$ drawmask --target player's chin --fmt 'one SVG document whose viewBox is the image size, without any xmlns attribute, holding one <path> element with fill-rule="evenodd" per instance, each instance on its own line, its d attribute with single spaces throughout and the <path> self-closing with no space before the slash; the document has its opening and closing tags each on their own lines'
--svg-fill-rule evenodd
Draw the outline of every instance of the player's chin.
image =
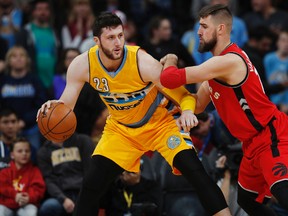
<svg viewBox="0 0 288 216">
<path fill-rule="evenodd" d="M 122 58 L 122 55 L 115 55 L 117 54 L 113 55 L 113 58 L 114 60 L 118 60 Z"/>
</svg>

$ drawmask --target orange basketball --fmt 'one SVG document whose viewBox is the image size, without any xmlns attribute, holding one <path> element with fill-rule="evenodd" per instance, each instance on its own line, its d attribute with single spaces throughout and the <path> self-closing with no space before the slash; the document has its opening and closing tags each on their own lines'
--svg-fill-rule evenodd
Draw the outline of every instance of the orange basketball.
<svg viewBox="0 0 288 216">
<path fill-rule="evenodd" d="M 62 142 L 69 138 L 75 131 L 76 130 L 77 122 L 75 114 L 69 107 L 62 103 L 51 104 L 50 110 L 49 108 L 46 112 L 47 113 L 40 113 L 38 119 L 38 126 L 41 133 L 45 138 L 49 140 L 57 143 L 58 142 Z"/>
</svg>

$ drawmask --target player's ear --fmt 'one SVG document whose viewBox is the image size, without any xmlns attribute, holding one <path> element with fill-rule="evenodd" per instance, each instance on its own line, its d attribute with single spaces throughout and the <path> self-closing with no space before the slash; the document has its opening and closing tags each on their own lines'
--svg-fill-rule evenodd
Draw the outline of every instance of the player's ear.
<svg viewBox="0 0 288 216">
<path fill-rule="evenodd" d="M 99 45 L 99 38 L 96 36 L 94 36 L 93 39 L 96 44 Z"/>
<path fill-rule="evenodd" d="M 225 30 L 226 26 L 223 24 L 219 24 L 217 28 L 217 29 L 219 33 L 223 33 Z"/>
</svg>

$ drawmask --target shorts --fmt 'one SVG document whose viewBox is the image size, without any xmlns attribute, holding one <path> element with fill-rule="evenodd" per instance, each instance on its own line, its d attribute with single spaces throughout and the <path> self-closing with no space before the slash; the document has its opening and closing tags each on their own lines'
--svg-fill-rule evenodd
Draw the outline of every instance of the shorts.
<svg viewBox="0 0 288 216">
<path fill-rule="evenodd" d="M 181 134 L 172 115 L 168 114 L 167 109 L 162 107 L 158 107 L 155 112 L 147 123 L 139 128 L 130 128 L 121 124 L 110 118 L 108 118 L 102 136 L 93 153 L 93 155 L 101 155 L 110 159 L 126 170 L 132 172 L 139 172 L 140 166 L 140 158 L 145 152 L 157 150 L 166 160 L 169 163 L 173 170 L 174 174 L 180 174 L 178 170 L 173 168 L 173 160 L 176 154 L 183 150 L 193 148 L 192 142 L 190 136 Z"/>
<path fill-rule="evenodd" d="M 259 135 L 253 138 L 250 145 L 255 145 L 260 147 L 255 150 L 255 154 L 251 157 L 245 156 L 245 151 L 240 166 L 238 180 L 239 185 L 245 190 L 258 194 L 256 201 L 262 203 L 265 197 L 271 197 L 271 187 L 276 183 L 284 180 L 288 180 L 288 118 L 286 114 L 279 112 L 278 111 L 275 115 L 273 120 L 261 131 Z"/>
</svg>

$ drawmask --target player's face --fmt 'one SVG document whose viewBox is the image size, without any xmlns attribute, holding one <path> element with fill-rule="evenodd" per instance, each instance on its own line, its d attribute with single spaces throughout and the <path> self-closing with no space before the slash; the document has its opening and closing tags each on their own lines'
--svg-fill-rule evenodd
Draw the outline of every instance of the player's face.
<svg viewBox="0 0 288 216">
<path fill-rule="evenodd" d="M 198 51 L 202 53 L 205 52 L 211 51 L 215 46 L 217 43 L 217 37 L 215 25 L 212 23 L 211 16 L 208 16 L 208 17 L 200 19 L 200 24 L 197 34 L 198 32 L 199 40 L 199 44 Z"/>
<path fill-rule="evenodd" d="M 106 56 L 108 58 L 112 60 L 117 60 L 122 58 L 123 57 L 123 53 L 125 40 L 124 36 L 123 27 L 120 25 L 114 28 L 104 28 L 100 37 L 97 43 L 99 47 L 103 52 Z"/>
<path fill-rule="evenodd" d="M 14 160 L 16 164 L 23 165 L 24 165 L 28 163 L 30 159 L 31 153 L 30 147 L 28 143 L 24 141 L 20 141 L 22 142 L 17 142 L 14 147 L 12 153 L 11 151 L 11 156 Z"/>
</svg>

